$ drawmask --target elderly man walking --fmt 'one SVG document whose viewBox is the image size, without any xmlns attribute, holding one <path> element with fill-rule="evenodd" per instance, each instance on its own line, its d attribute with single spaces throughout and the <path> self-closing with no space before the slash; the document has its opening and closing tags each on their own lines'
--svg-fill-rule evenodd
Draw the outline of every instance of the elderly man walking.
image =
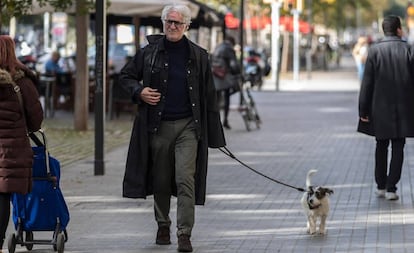
<svg viewBox="0 0 414 253">
<path fill-rule="evenodd" d="M 216 148 L 225 146 L 225 140 L 207 51 L 201 48 L 184 36 L 190 25 L 191 13 L 186 5 L 168 5 L 163 9 L 161 17 L 164 29 L 164 35 L 152 35 L 147 37 L 149 44 L 137 53 L 133 59 L 121 70 L 120 81 L 130 93 L 134 102 L 138 104 L 138 112 L 134 122 L 123 184 L 123 197 L 144 198 L 149 195 L 154 194 L 154 205 L 155 219 L 158 225 L 156 244 L 162 245 L 170 244 L 170 229 L 171 221 L 169 216 L 171 195 L 177 196 L 177 232 L 179 252 L 193 252 L 190 238 L 194 223 L 195 204 L 201 205 L 205 203 L 208 148 Z"/>
</svg>

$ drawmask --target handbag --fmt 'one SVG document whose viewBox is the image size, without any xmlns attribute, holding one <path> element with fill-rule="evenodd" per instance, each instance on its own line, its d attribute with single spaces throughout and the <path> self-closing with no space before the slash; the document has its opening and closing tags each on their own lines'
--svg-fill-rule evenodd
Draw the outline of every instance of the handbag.
<svg viewBox="0 0 414 253">
<path fill-rule="evenodd" d="M 215 66 L 212 66 L 212 71 L 213 75 L 219 78 L 224 79 L 225 75 L 226 77 L 227 72 L 226 68 L 222 66 L 218 66 L 219 65 Z"/>
<path fill-rule="evenodd" d="M 236 75 L 228 74 L 223 78 L 214 77 L 214 83 L 217 91 L 225 90 L 228 89 L 232 89 L 232 93 L 234 93 L 238 91 L 240 91 L 241 81 L 241 79 L 239 75 Z"/>
</svg>

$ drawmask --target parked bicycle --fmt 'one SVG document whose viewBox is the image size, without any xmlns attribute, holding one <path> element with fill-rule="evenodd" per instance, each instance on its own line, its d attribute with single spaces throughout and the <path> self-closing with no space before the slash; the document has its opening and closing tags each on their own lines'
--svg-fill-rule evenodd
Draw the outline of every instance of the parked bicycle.
<svg viewBox="0 0 414 253">
<path fill-rule="evenodd" d="M 251 131 L 252 129 L 252 125 L 254 124 L 258 130 L 259 129 L 262 122 L 259 115 L 254 99 L 251 92 L 251 83 L 243 77 L 243 81 L 241 85 L 242 86 L 240 92 L 240 104 L 238 110 L 240 112 L 246 127 L 247 131 Z"/>
</svg>

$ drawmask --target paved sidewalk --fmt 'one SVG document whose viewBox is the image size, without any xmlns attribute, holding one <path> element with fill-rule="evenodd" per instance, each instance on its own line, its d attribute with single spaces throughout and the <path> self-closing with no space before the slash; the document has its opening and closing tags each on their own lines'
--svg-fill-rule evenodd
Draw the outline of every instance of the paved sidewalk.
<svg viewBox="0 0 414 253">
<path fill-rule="evenodd" d="M 324 236 L 311 236 L 306 233 L 306 221 L 300 205 L 301 192 L 272 182 L 246 169 L 217 150 L 210 150 L 210 155 L 206 205 L 196 207 L 196 223 L 192 238 L 195 253 L 256 253 L 293 252 L 297 253 L 312 252 L 356 252 L 361 253 L 414 252 L 414 197 L 413 186 L 414 176 L 411 170 L 414 164 L 414 146 L 412 140 L 407 140 L 405 164 L 399 188 L 400 200 L 392 202 L 376 198 L 373 178 L 374 142 L 372 138 L 356 133 L 357 113 L 358 81 L 352 72 L 330 72 L 317 75 L 310 81 L 301 81 L 302 88 L 293 90 L 287 86 L 279 92 L 253 92 L 263 123 L 261 129 L 247 132 L 237 111 L 232 111 L 230 115 L 231 130 L 226 131 L 228 147 L 241 160 L 269 176 L 299 187 L 304 187 L 306 174 L 309 169 L 318 169 L 312 182 L 333 188 L 335 193 L 331 198 L 331 211 L 327 224 L 328 234 Z M 142 200 L 125 199 L 120 196 L 127 146 L 123 146 L 106 154 L 105 176 L 93 176 L 93 158 L 80 161 L 62 168 L 61 186 L 70 209 L 71 219 L 68 228 L 69 238 L 64 251 L 70 253 L 141 253 L 176 252 L 176 238 L 173 229 L 172 246 L 155 246 L 156 225 L 153 218 L 152 199 Z M 31 252 L 53 252 L 52 246 L 36 245 Z M 175 227 L 175 199 L 171 207 L 172 228 Z M 35 238 L 42 236 L 52 236 L 49 232 L 34 233 Z M 18 247 L 16 252 L 26 252 L 24 248 Z M 316 87 L 322 83 L 324 87 Z"/>
</svg>

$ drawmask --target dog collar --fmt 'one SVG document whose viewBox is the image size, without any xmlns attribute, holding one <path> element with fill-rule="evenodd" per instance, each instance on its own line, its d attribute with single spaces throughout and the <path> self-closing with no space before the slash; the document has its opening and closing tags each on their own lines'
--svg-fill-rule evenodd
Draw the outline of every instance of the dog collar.
<svg viewBox="0 0 414 253">
<path fill-rule="evenodd" d="M 313 210 L 314 209 L 318 209 L 321 205 L 321 204 L 314 206 L 312 205 L 308 202 L 309 209 Z"/>
<path fill-rule="evenodd" d="M 310 200 L 311 194 L 313 193 L 313 189 L 311 187 L 309 192 L 308 190 L 307 198 L 307 202 L 310 210 L 311 208 L 311 210 L 319 208 L 321 205 L 322 204 L 315 205 L 315 206 L 311 204 L 309 200 Z"/>
</svg>

